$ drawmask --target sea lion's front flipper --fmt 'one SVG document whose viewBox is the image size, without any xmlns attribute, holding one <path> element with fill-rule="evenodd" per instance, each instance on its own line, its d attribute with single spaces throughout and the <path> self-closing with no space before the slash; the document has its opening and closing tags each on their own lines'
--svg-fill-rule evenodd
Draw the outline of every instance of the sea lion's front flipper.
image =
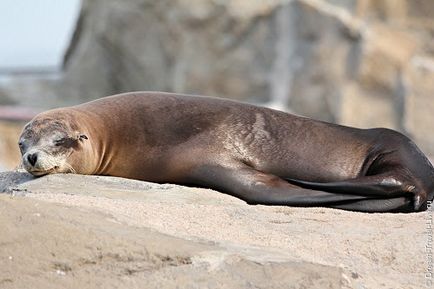
<svg viewBox="0 0 434 289">
<path fill-rule="evenodd" d="M 397 172 L 389 172 L 381 174 L 368 176 L 364 176 L 344 181 L 323 183 L 304 181 L 292 179 L 286 179 L 291 183 L 307 189 L 320 190 L 334 193 L 372 197 L 376 199 L 375 201 L 363 202 L 359 202 L 337 206 L 335 207 L 352 210 L 359 210 L 356 208 L 363 207 L 364 209 L 376 211 L 377 206 L 385 209 L 389 207 L 396 207 L 396 210 L 401 207 L 406 211 L 409 206 L 408 202 L 412 203 L 413 211 L 421 209 L 423 201 L 417 193 L 418 191 L 417 184 L 411 182 L 404 175 Z M 403 205 L 399 206 L 399 202 Z"/>
<path fill-rule="evenodd" d="M 399 198 L 379 199 L 372 199 L 366 200 L 354 201 L 332 205 L 331 207 L 339 209 L 349 210 L 351 211 L 373 212 L 414 212 L 411 198 L 397 197 Z"/>
<path fill-rule="evenodd" d="M 380 198 L 387 198 L 409 196 L 413 193 L 417 186 L 411 184 L 400 177 L 389 173 L 383 174 L 369 176 L 365 176 L 348 180 L 335 182 L 325 182 L 325 183 L 305 181 L 293 179 L 285 179 L 292 184 L 305 188 L 317 190 L 321 190 L 334 193 L 351 194 L 363 196 L 368 196 Z"/>
<path fill-rule="evenodd" d="M 239 198 L 250 204 L 277 205 L 304 206 L 329 206 L 352 201 L 372 199 L 372 197 L 333 193 L 317 190 L 308 189 L 288 183 L 288 182 L 276 176 L 258 171 L 242 163 L 236 163 L 229 165 L 207 165 L 193 169 L 189 178 L 193 184 L 212 188 L 221 191 Z"/>
</svg>

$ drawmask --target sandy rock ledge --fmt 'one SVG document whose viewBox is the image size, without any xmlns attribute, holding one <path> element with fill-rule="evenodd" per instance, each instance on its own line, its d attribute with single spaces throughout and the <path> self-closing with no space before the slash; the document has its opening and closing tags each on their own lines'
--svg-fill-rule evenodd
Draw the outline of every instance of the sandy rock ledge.
<svg viewBox="0 0 434 289">
<path fill-rule="evenodd" d="M 413 214 L 367 214 L 320 208 L 294 208 L 275 206 L 250 206 L 235 198 L 210 190 L 185 187 L 168 184 L 156 184 L 110 177 L 70 175 L 52 175 L 36 179 L 23 172 L 0 172 L 0 211 L 0 288 L 26 288 L 31 284 L 33 288 L 358 288 L 425 288 L 429 260 L 425 248 L 432 233 L 426 223 L 432 218 L 433 211 Z"/>
</svg>

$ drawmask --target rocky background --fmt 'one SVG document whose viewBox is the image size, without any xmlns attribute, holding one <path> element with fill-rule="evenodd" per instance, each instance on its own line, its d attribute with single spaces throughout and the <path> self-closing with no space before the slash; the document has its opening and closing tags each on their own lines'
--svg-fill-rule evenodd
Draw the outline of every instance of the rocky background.
<svg viewBox="0 0 434 289">
<path fill-rule="evenodd" d="M 397 129 L 411 136 L 426 154 L 434 155 L 434 35 L 434 0 L 222 0 L 203 1 L 195 0 L 158 1 L 144 0 L 84 0 L 76 30 L 65 57 L 64 70 L 59 78 L 16 77 L 7 85 L 0 86 L 0 103 L 50 107 L 81 102 L 107 95 L 134 90 L 156 90 L 220 96 L 267 105 L 323 120 L 361 127 L 383 126 Z"/>
</svg>

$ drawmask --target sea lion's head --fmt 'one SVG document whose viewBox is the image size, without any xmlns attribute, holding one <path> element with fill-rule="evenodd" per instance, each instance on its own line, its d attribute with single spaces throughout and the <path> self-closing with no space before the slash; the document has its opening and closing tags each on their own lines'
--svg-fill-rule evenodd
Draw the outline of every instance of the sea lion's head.
<svg viewBox="0 0 434 289">
<path fill-rule="evenodd" d="M 30 173 L 35 176 L 41 176 L 52 173 L 75 173 L 72 160 L 77 158 L 76 155 L 79 154 L 83 147 L 83 143 L 88 139 L 87 135 L 79 131 L 79 128 L 72 116 L 61 111 L 52 111 L 37 115 L 34 119 L 25 126 L 20 136 L 18 144 L 21 152 L 23 167 Z"/>
</svg>

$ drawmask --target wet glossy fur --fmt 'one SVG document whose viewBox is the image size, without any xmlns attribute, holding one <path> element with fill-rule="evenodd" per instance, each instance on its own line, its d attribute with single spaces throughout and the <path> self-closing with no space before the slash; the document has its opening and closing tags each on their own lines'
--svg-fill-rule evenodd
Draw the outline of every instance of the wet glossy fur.
<svg viewBox="0 0 434 289">
<path fill-rule="evenodd" d="M 295 206 L 323 206 L 370 212 L 413 211 L 425 209 L 427 200 L 432 200 L 434 192 L 434 169 L 427 159 L 411 140 L 399 133 L 386 129 L 358 129 L 321 122 L 261 107 L 215 98 L 151 92 L 136 92 L 108 97 L 77 106 L 49 111 L 39 115 L 24 129 L 21 140 L 23 151 L 23 162 L 31 173 L 33 167 L 28 163 L 29 151 L 56 153 L 55 141 L 63 134 L 65 139 L 70 139 L 69 146 L 63 146 L 66 166 L 61 165 L 46 173 L 67 172 L 118 176 L 149 181 L 178 183 L 213 188 L 240 198 L 252 204 L 288 205 Z"/>
</svg>

